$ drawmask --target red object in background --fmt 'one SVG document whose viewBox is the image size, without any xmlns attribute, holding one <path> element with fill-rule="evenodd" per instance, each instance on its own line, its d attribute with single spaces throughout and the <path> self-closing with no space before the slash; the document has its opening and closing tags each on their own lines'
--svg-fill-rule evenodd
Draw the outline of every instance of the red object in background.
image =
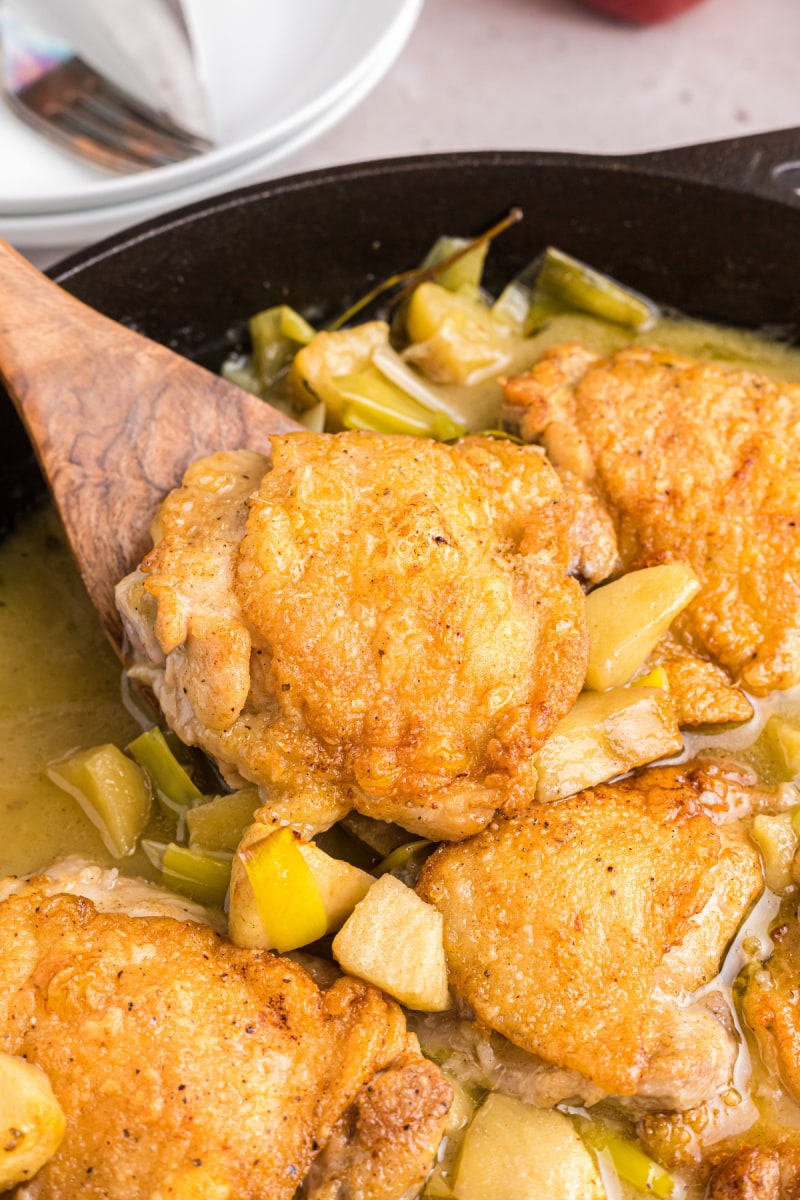
<svg viewBox="0 0 800 1200">
<path fill-rule="evenodd" d="M 610 15 L 636 23 L 643 24 L 653 23 L 664 20 L 698 4 L 701 0 L 581 0 L 584 5 Z"/>
</svg>

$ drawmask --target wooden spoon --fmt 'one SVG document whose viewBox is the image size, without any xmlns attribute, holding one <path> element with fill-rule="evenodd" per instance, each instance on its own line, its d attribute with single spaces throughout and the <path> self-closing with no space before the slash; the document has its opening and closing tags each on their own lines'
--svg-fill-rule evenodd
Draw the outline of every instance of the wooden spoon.
<svg viewBox="0 0 800 1200">
<path fill-rule="evenodd" d="M 0 239 L 0 375 L 28 431 L 59 512 L 90 599 L 114 648 L 122 657 L 122 627 L 114 602 L 114 585 L 137 564 L 150 546 L 149 527 L 162 496 L 179 483 L 189 463 L 215 450 L 246 448 L 268 450 L 268 435 L 298 429 L 298 425 L 274 408 L 173 352 L 97 313 L 59 288 Z"/>
</svg>

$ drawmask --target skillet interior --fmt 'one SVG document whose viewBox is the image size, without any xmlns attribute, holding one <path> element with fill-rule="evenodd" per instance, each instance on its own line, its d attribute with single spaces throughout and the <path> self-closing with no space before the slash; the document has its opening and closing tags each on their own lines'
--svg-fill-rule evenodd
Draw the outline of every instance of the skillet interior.
<svg viewBox="0 0 800 1200">
<path fill-rule="evenodd" d="M 702 174 L 708 165 L 696 148 L 687 152 L 619 160 L 516 152 L 427 156 L 328 170 L 248 188 L 156 219 L 87 250 L 54 268 L 52 277 L 88 304 L 215 370 L 242 333 L 247 315 L 284 301 L 317 319 L 333 316 L 376 281 L 418 262 L 439 233 L 475 234 L 518 204 L 526 219 L 494 243 L 485 279 L 489 289 L 500 285 L 550 242 L 665 303 L 697 316 L 743 326 L 775 326 L 795 340 L 800 329 L 800 206 L 735 190 L 716 153 L 712 165 L 722 184 L 680 178 L 678 173 Z M 25 436 L 5 395 L 0 392 L 0 533 L 43 491 Z"/>
</svg>

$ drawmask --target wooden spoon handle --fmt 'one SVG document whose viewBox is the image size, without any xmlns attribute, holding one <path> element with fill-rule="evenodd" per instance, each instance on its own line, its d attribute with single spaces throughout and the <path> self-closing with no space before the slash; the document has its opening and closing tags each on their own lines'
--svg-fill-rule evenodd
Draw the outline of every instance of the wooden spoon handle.
<svg viewBox="0 0 800 1200">
<path fill-rule="evenodd" d="M 113 645 L 120 651 L 123 633 L 112 595 L 115 583 L 137 563 L 147 548 L 150 523 L 162 496 L 178 483 L 190 462 L 215 450 L 246 448 L 268 450 L 268 435 L 300 428 L 274 408 L 169 350 L 97 313 L 60 289 L 0 239 L 0 375 L 28 431 L 63 522 L 86 588 Z"/>
</svg>

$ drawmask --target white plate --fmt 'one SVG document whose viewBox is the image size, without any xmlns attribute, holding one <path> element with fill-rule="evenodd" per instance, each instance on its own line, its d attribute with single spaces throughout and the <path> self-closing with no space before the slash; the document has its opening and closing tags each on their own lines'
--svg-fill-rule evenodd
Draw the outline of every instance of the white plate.
<svg viewBox="0 0 800 1200">
<path fill-rule="evenodd" d="M 205 67 L 211 109 L 216 123 L 217 145 L 210 152 L 184 162 L 128 176 L 110 176 L 64 154 L 19 122 L 4 105 L 0 105 L 0 155 L 6 166 L 0 174 L 0 215 L 22 218 L 127 204 L 169 190 L 176 196 L 198 180 L 219 176 L 296 138 L 348 96 L 381 62 L 385 71 L 409 36 L 424 0 L 265 0 L 189 0 L 197 47 Z"/>
<path fill-rule="evenodd" d="M 277 164 L 325 132 L 354 109 L 378 83 L 398 56 L 413 26 L 413 19 L 407 30 L 392 44 L 384 49 L 384 53 L 344 96 L 291 137 L 261 154 L 214 176 L 168 192 L 121 204 L 72 212 L 17 217 L 0 215 L 0 236 L 22 249 L 56 247 L 65 251 L 107 237 L 130 225 L 138 223 L 158 214 L 246 184 L 268 178 Z"/>
</svg>

